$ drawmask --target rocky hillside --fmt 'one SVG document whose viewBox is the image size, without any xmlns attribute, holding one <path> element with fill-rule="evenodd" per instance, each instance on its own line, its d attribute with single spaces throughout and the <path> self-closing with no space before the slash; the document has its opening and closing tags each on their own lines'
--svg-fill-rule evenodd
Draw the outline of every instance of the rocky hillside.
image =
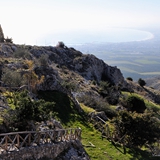
<svg viewBox="0 0 160 160">
<path fill-rule="evenodd" d="M 126 87 L 126 83 L 121 72 L 118 68 L 110 66 L 105 63 L 101 60 L 97 58 L 93 55 L 88 54 L 84 54 L 78 51 L 73 48 L 69 48 L 65 46 L 56 45 L 56 47 L 50 46 L 43 47 L 39 46 L 27 46 L 17 45 L 10 43 L 1 43 L 0 48 L 0 54 L 2 58 L 0 66 L 0 79 L 2 76 L 2 69 L 7 68 L 13 71 L 20 73 L 23 78 L 25 74 L 32 70 L 38 77 L 36 84 L 36 89 L 45 91 L 46 90 L 56 90 L 61 91 L 67 93 L 75 93 L 80 95 L 82 91 L 84 95 L 84 93 L 90 93 L 95 95 L 100 96 L 98 84 L 99 85 L 101 81 L 105 81 L 109 83 L 109 84 L 118 88 L 119 87 L 123 88 Z M 25 82 L 26 83 L 20 83 L 12 86 L 16 87 L 20 87 L 24 85 L 29 85 Z M 3 86 L 4 85 L 9 87 L 9 82 L 3 82 Z M 37 81 L 43 78 L 43 81 Z M 26 79 L 23 81 L 27 81 Z"/>
<path fill-rule="evenodd" d="M 59 69 L 65 67 L 70 70 L 77 73 L 87 80 L 95 80 L 98 82 L 102 81 L 100 80 L 108 81 L 112 83 L 117 85 L 118 83 L 124 84 L 124 79 L 121 72 L 118 68 L 109 66 L 106 64 L 101 60 L 97 58 L 93 55 L 88 54 L 86 55 L 78 51 L 73 48 L 61 47 L 60 46 L 54 47 L 50 46 L 46 47 L 30 46 L 21 46 L 13 44 L 6 44 L 2 43 L 0 49 L 0 55 L 3 57 L 12 57 L 15 52 L 19 49 L 21 49 L 25 52 L 27 51 L 30 55 L 32 60 L 36 59 L 34 58 L 39 58 L 43 55 L 47 55 L 48 57 L 48 61 L 49 65 L 58 65 Z M 24 55 L 22 53 L 22 59 Z"/>
<path fill-rule="evenodd" d="M 142 87 L 136 82 L 125 80 L 120 70 L 116 67 L 110 66 L 93 55 L 89 54 L 84 54 L 71 47 L 71 48 L 66 47 L 63 42 L 59 42 L 57 46 L 40 46 L 18 45 L 16 44 L 4 42 L 0 44 L 0 105 L 1 112 L 0 117 L 2 122 L 0 126 L 0 132 L 8 132 L 18 130 L 35 130 L 34 125 L 54 118 L 60 120 L 65 125 L 69 125 L 75 121 L 80 122 L 84 125 L 88 126 L 88 120 L 94 119 L 93 125 L 95 127 L 97 115 L 104 120 L 113 120 L 119 113 L 117 109 L 121 109 L 125 112 L 126 110 L 133 111 L 137 111 L 139 110 L 128 110 L 134 106 L 128 102 L 133 99 L 128 98 L 137 99 L 137 94 L 147 100 L 148 106 L 146 107 L 144 101 L 138 98 L 138 104 L 143 104 L 144 109 L 139 113 L 143 113 L 146 108 L 151 108 L 150 104 L 153 102 L 159 104 L 160 102 L 160 94 L 152 88 L 146 86 Z M 59 156 L 62 158 L 66 153 L 66 156 L 73 151 L 77 156 L 78 152 L 74 150 L 75 148 L 71 147 L 67 152 Z M 155 106 L 156 115 L 159 119 L 159 107 Z M 135 102 L 135 108 L 139 108 Z M 127 134 L 130 136 L 130 129 Z M 129 111 L 127 114 L 133 115 Z M 49 124 L 48 128 L 52 126 Z"/>
<path fill-rule="evenodd" d="M 132 92 L 142 90 L 154 101 L 153 91 L 149 92 L 141 87 L 135 83 L 131 83 L 126 81 L 123 76 L 121 72 L 118 68 L 107 65 L 104 61 L 99 59 L 93 55 L 89 54 L 84 54 L 78 51 L 73 48 L 66 47 L 62 41 L 56 46 L 34 46 L 18 45 L 11 43 L 0 43 L 0 56 L 2 57 L 0 63 L 0 70 L 1 86 L 12 87 L 17 87 L 21 88 L 28 87 L 36 89 L 38 91 L 58 91 L 63 92 L 69 94 L 76 103 L 75 97 L 81 97 L 84 95 L 90 95 L 94 96 L 98 98 L 105 97 L 109 97 L 108 102 L 112 104 L 116 104 L 120 95 L 120 90 L 126 90 Z M 20 83 L 17 79 L 14 84 L 4 78 L 4 74 L 2 75 L 5 71 L 6 67 L 13 72 L 19 72 L 21 77 Z M 100 82 L 105 82 L 109 84 L 108 91 L 104 90 L 104 83 L 102 86 Z M 25 77 L 32 78 L 31 82 Z M 29 74 L 33 74 L 31 77 L 29 77 Z"/>
</svg>

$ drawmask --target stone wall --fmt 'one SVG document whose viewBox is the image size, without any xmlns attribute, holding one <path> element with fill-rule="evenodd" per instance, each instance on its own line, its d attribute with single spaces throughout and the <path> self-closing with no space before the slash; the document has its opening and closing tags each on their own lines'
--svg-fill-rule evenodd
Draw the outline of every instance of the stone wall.
<svg viewBox="0 0 160 160">
<path fill-rule="evenodd" d="M 47 144 L 39 146 L 30 147 L 26 148 L 28 147 L 23 148 L 18 151 L 16 151 L 5 153 L 0 155 L 0 160 L 41 160 L 39 159 L 44 160 L 42 159 L 48 160 L 46 159 L 51 160 L 56 158 L 56 160 L 60 159 L 71 160 L 71 159 L 78 160 L 89 160 L 89 158 L 84 149 L 80 141 L 78 140 L 70 140 L 72 141 L 68 141 L 60 142 L 56 144 Z"/>
</svg>

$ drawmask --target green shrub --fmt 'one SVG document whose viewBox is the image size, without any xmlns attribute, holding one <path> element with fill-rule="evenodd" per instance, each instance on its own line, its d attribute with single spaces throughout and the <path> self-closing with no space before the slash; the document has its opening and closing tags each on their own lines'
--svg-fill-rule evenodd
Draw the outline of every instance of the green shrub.
<svg viewBox="0 0 160 160">
<path fill-rule="evenodd" d="M 45 100 L 47 102 L 55 102 L 54 110 L 53 111 L 57 113 L 56 117 L 61 120 L 62 123 L 67 123 L 72 117 L 73 113 L 77 112 L 76 111 L 74 107 L 74 103 L 73 103 L 68 95 L 62 92 L 56 91 L 38 91 L 38 98 L 41 99 Z"/>
<path fill-rule="evenodd" d="M 138 84 L 142 87 L 145 86 L 146 82 L 142 79 L 141 78 L 138 80 Z"/>
<path fill-rule="evenodd" d="M 142 147 L 145 144 L 152 144 L 156 142 L 159 137 L 160 127 L 160 123 L 155 119 L 153 114 L 151 113 L 145 113 L 141 114 L 135 113 L 130 113 L 126 111 L 120 111 L 118 115 L 113 121 L 115 126 L 115 134 L 117 139 L 121 139 L 123 136 L 123 142 L 125 145 L 134 146 L 138 147 L 138 146 Z"/>
<path fill-rule="evenodd" d="M 69 91 L 72 92 L 70 91 L 75 91 L 77 87 L 77 84 L 71 81 L 63 81 L 62 80 L 61 85 Z"/>
<path fill-rule="evenodd" d="M 38 60 L 38 61 L 41 67 L 42 66 L 47 67 L 48 65 L 48 55 L 44 54 L 40 56 Z"/>
<path fill-rule="evenodd" d="M 130 77 L 125 78 L 130 81 L 132 81 L 134 80 Z"/>
<path fill-rule="evenodd" d="M 110 86 L 110 83 L 106 81 L 100 81 L 100 88 L 103 90 L 109 90 Z"/>
<path fill-rule="evenodd" d="M 80 97 L 78 97 L 79 102 L 83 103 L 83 104 L 96 110 L 97 111 L 104 111 L 107 116 L 111 118 L 115 116 L 116 114 L 116 112 L 109 106 L 108 102 L 104 99 L 99 97 L 95 97 L 90 95 L 83 95 Z"/>
<path fill-rule="evenodd" d="M 15 107 L 8 110 L 8 115 L 9 115 L 7 119 L 4 119 L 4 123 L 7 124 L 8 128 L 12 131 L 17 130 L 21 131 L 26 130 L 31 130 L 30 122 L 34 122 L 34 123 L 43 121 L 48 120 L 53 117 L 54 112 L 55 102 L 48 102 L 44 100 L 40 99 L 35 101 L 29 96 L 27 91 L 25 91 L 18 93 L 19 92 L 12 93 L 13 98 L 12 99 L 12 104 L 9 105 L 15 105 Z"/>
<path fill-rule="evenodd" d="M 22 85 L 23 83 L 23 79 L 20 73 L 16 71 L 8 69 L 9 68 L 5 68 L 4 67 L 3 72 L 1 79 L 5 85 L 7 85 L 9 87 L 18 87 Z"/>
<path fill-rule="evenodd" d="M 130 96 L 128 96 L 126 100 L 126 106 L 128 110 L 133 112 L 136 111 L 138 113 L 143 113 L 146 108 L 145 104 L 143 100 L 143 99 L 140 98 L 136 96 L 132 95 Z"/>
<path fill-rule="evenodd" d="M 19 48 L 14 52 L 13 56 L 16 58 L 20 58 L 31 59 L 31 55 L 29 51 L 27 49 L 23 48 Z"/>
<path fill-rule="evenodd" d="M 120 92 L 119 88 L 115 86 L 110 84 L 109 82 L 105 81 L 101 81 L 99 85 L 100 85 L 99 93 L 102 97 L 106 99 L 109 104 L 116 105 L 118 103 Z"/>
</svg>

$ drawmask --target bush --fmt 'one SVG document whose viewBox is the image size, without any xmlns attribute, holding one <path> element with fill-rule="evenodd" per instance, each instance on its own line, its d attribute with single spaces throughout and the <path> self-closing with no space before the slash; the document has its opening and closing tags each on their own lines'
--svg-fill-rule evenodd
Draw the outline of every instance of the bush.
<svg viewBox="0 0 160 160">
<path fill-rule="evenodd" d="M 65 46 L 65 44 L 64 43 L 60 41 L 61 42 L 57 42 L 59 43 L 55 46 L 57 47 L 64 48 Z"/>
<path fill-rule="evenodd" d="M 10 105 L 15 105 L 15 109 L 10 109 L 8 112 L 8 119 L 4 119 L 5 125 L 6 123 L 9 129 L 10 127 L 11 131 L 17 130 L 21 131 L 26 130 L 30 130 L 33 128 L 29 128 L 32 126 L 29 126 L 30 122 L 39 122 L 47 120 L 48 120 L 53 117 L 52 116 L 55 104 L 54 102 L 47 102 L 41 99 L 39 100 L 34 101 L 31 97 L 28 96 L 28 92 L 26 91 L 24 91 L 20 93 L 12 93 L 13 98 L 12 99 L 12 104 Z"/>
<path fill-rule="evenodd" d="M 78 98 L 78 101 L 91 108 L 95 109 L 97 111 L 104 111 L 106 115 L 110 118 L 114 117 L 116 114 L 116 112 L 111 108 L 110 107 L 108 103 L 105 99 L 99 97 L 95 97 L 90 95 L 80 95 L 82 96 Z"/>
<path fill-rule="evenodd" d="M 130 81 L 132 81 L 134 80 L 130 77 L 125 78 Z"/>
<path fill-rule="evenodd" d="M 106 81 L 100 81 L 100 86 L 101 90 L 104 90 L 109 91 L 110 87 L 110 83 Z"/>
<path fill-rule="evenodd" d="M 76 91 L 76 87 L 77 89 L 76 85 L 77 87 L 76 83 L 75 83 L 71 81 L 67 82 L 69 81 L 62 81 L 61 85 L 69 91 L 71 92 L 72 91 Z"/>
<path fill-rule="evenodd" d="M 13 43 L 13 42 L 12 38 L 7 38 L 9 37 L 5 38 L 5 42 L 9 43 Z"/>
<path fill-rule="evenodd" d="M 4 71 L 3 72 L 1 80 L 3 81 L 3 83 L 9 87 L 18 87 L 22 85 L 23 84 L 23 80 L 21 74 L 19 72 L 11 70 L 7 68 L 6 68 L 2 70 Z"/>
<path fill-rule="evenodd" d="M 138 84 L 142 87 L 145 86 L 146 82 L 142 79 L 141 78 L 138 80 Z"/>
<path fill-rule="evenodd" d="M 126 106 L 128 110 L 134 112 L 134 111 L 138 113 L 143 113 L 146 108 L 145 104 L 143 100 L 143 99 L 140 98 L 136 96 L 130 95 L 132 96 L 129 96 L 126 100 L 126 105 L 128 106 Z"/>
<path fill-rule="evenodd" d="M 129 113 L 125 111 L 121 111 L 117 117 L 113 120 L 115 127 L 115 134 L 117 139 L 121 139 L 124 136 L 123 141 L 125 144 L 126 145 L 140 147 L 147 143 L 149 144 L 153 144 L 154 143 L 159 139 L 160 127 L 160 123 L 155 119 L 153 114 L 151 113 L 138 114 L 136 113 Z"/>
<path fill-rule="evenodd" d="M 29 51 L 23 48 L 19 48 L 14 52 L 13 56 L 16 58 L 22 58 L 31 59 L 31 55 Z"/>
<path fill-rule="evenodd" d="M 47 67 L 48 65 L 48 55 L 44 54 L 43 55 L 42 54 L 38 60 L 40 65 L 41 66 Z"/>
<path fill-rule="evenodd" d="M 109 104 L 116 105 L 118 102 L 120 93 L 119 88 L 118 88 L 115 86 L 110 84 L 109 82 L 105 81 L 101 81 L 100 84 L 99 94 L 104 98 L 106 99 Z"/>
</svg>

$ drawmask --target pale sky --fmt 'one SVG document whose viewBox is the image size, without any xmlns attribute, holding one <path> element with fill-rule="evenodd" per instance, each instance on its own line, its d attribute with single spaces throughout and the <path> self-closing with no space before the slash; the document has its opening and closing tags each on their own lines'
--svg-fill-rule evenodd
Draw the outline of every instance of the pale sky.
<svg viewBox="0 0 160 160">
<path fill-rule="evenodd" d="M 160 0 L 0 0 L 0 23 L 3 29 L 4 35 L 13 38 L 13 43 L 24 44 L 37 44 L 40 37 L 45 37 L 46 34 L 63 32 L 75 30 L 92 30 L 94 31 L 105 30 L 106 27 L 118 27 L 137 28 L 156 27 L 160 27 Z"/>
</svg>

